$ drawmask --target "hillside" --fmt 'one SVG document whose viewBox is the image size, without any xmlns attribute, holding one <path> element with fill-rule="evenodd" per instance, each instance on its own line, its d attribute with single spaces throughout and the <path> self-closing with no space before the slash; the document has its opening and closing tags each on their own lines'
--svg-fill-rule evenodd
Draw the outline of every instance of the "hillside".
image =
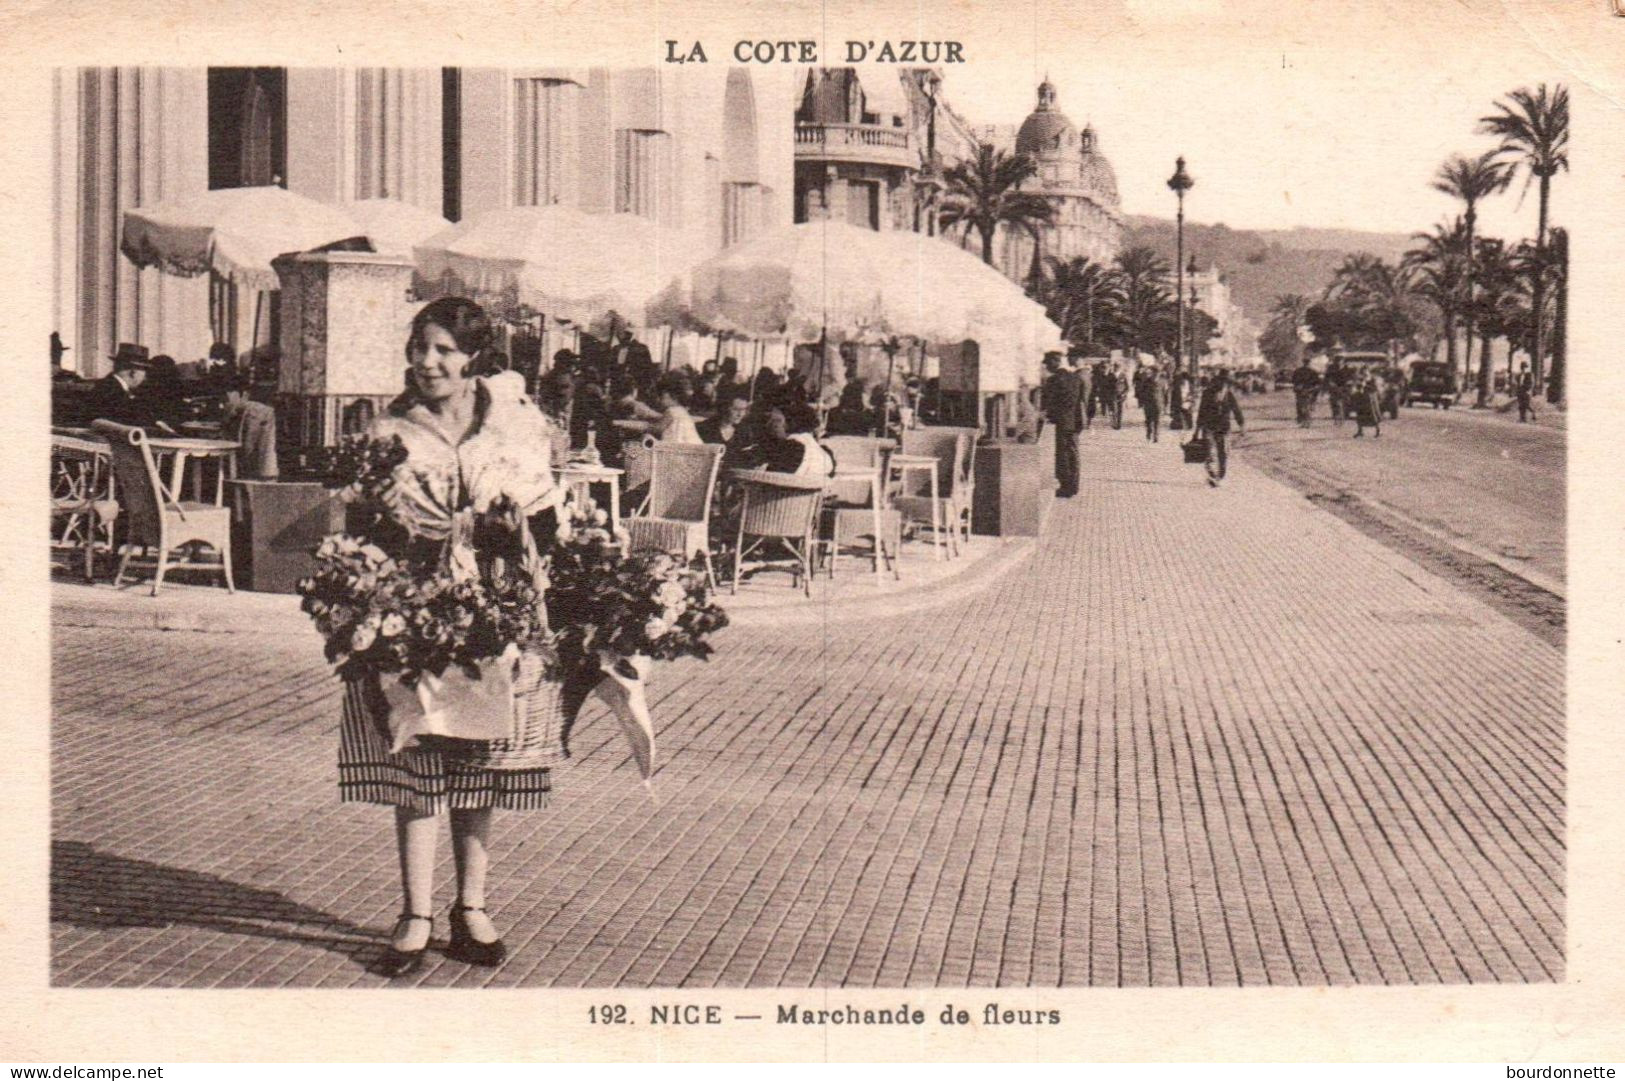
<svg viewBox="0 0 1625 1081">
<path fill-rule="evenodd" d="M 1319 294 L 1347 254 L 1365 251 L 1390 261 L 1397 260 L 1410 242 L 1405 234 L 1371 233 L 1335 229 L 1245 230 L 1186 222 L 1185 233 L 1187 260 L 1193 252 L 1200 268 L 1217 265 L 1227 277 L 1233 300 L 1260 329 L 1267 321 L 1275 296 L 1288 293 Z M 1123 246 L 1151 246 L 1171 264 L 1175 253 L 1175 223 L 1171 220 L 1142 216 L 1129 216 Z"/>
</svg>

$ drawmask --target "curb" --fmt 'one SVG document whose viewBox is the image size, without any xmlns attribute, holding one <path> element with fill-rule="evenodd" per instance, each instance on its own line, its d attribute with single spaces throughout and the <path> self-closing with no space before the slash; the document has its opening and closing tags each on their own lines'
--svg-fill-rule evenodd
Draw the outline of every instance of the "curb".
<svg viewBox="0 0 1625 1081">
<path fill-rule="evenodd" d="M 729 627 L 761 628 L 814 626 L 860 619 L 888 618 L 936 608 L 955 600 L 964 599 L 982 591 L 1026 560 L 1036 548 L 1036 538 L 1022 538 L 1002 543 L 999 549 L 965 570 L 924 587 L 868 597 L 851 598 L 815 606 L 776 606 L 729 612 Z"/>
<path fill-rule="evenodd" d="M 92 588 L 53 582 L 51 601 L 52 626 L 176 632 L 252 634 L 262 636 L 314 636 L 314 629 L 293 595 L 263 594 L 241 591 L 229 597 L 210 595 L 209 605 L 233 605 L 232 610 L 203 610 L 160 597 L 117 597 L 117 603 L 96 603 L 95 596 L 109 596 L 105 590 L 96 590 L 94 597 L 75 592 Z M 784 605 L 728 611 L 730 628 L 766 628 L 821 625 L 832 622 L 889 617 L 927 610 L 979 592 L 1025 560 L 1036 547 L 1035 539 L 1025 538 L 1007 543 L 965 570 L 921 588 L 867 597 L 856 597 L 814 606 Z"/>
</svg>

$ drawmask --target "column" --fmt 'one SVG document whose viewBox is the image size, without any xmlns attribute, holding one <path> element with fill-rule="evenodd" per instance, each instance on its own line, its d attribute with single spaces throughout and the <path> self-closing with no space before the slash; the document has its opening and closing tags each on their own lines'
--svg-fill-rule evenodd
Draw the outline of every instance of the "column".
<svg viewBox="0 0 1625 1081">
<path fill-rule="evenodd" d="M 56 249 L 58 300 L 59 320 L 72 316 L 73 325 L 59 327 L 72 350 L 71 363 L 86 377 L 103 374 L 117 341 L 134 341 L 186 363 L 205 356 L 210 339 L 207 277 L 183 279 L 155 269 L 139 270 L 118 251 L 124 210 L 203 191 L 207 184 L 207 85 L 205 68 L 88 68 L 65 74 L 58 81 L 58 204 L 74 208 L 59 221 Z"/>
<path fill-rule="evenodd" d="M 461 117 L 461 186 L 462 216 L 465 220 L 483 211 L 505 209 L 514 205 L 514 147 L 512 78 L 507 70 L 493 68 L 468 68 L 462 74 Z"/>
</svg>

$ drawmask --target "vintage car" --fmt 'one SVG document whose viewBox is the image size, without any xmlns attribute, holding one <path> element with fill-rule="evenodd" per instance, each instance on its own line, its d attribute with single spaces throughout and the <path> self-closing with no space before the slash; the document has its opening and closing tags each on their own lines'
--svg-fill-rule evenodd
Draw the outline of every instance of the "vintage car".
<svg viewBox="0 0 1625 1081">
<path fill-rule="evenodd" d="M 1407 404 L 1429 402 L 1436 408 L 1450 408 L 1459 399 L 1460 391 L 1454 369 L 1448 363 L 1431 361 L 1416 361 L 1411 366 L 1407 384 L 1408 396 Z"/>
</svg>

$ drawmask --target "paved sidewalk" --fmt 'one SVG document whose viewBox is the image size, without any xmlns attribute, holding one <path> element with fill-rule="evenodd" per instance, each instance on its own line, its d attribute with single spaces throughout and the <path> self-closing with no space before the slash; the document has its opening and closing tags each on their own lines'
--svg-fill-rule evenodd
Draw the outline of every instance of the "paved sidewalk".
<svg viewBox="0 0 1625 1081">
<path fill-rule="evenodd" d="M 727 630 L 715 660 L 663 666 L 652 689 L 663 764 L 650 802 L 608 717 L 585 715 L 550 811 L 499 817 L 491 906 L 515 954 L 493 973 L 438 958 L 416 979 L 424 985 L 651 986 L 1255 985 L 1559 980 L 1563 975 L 1564 788 L 1562 654 L 1246 466 L 1244 450 L 1226 487 L 1209 490 L 1169 440 L 1153 448 L 1127 429 L 1083 437 L 1084 494 L 1059 504 L 1034 554 L 986 589 L 928 612 L 842 625 Z M 309 638 L 61 627 L 55 631 L 53 982 L 69 986 L 382 986 L 364 970 L 400 905 L 388 812 L 335 801 L 337 689 Z"/>
</svg>

